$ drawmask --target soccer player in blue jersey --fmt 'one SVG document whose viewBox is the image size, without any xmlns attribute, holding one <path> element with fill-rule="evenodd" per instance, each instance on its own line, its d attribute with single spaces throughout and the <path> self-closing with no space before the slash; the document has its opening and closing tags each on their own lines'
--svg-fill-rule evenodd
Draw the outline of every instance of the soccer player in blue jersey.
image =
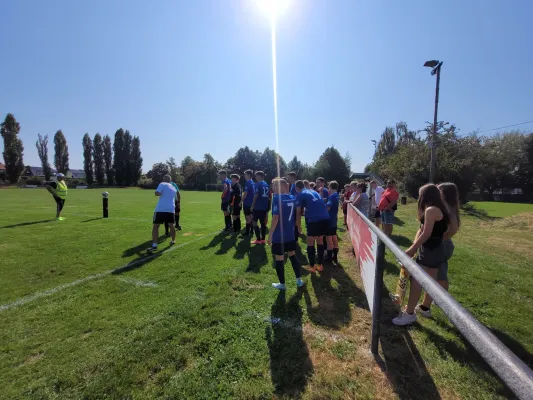
<svg viewBox="0 0 533 400">
<path fill-rule="evenodd" d="M 297 211 L 296 224 L 301 232 L 301 222 L 302 210 L 305 209 L 305 216 L 308 221 L 307 230 L 307 252 L 310 264 L 309 272 L 323 271 L 323 263 L 325 248 L 323 241 L 324 237 L 327 233 L 329 225 L 329 215 L 326 204 L 317 192 L 310 190 L 304 189 L 304 182 L 300 180 L 296 182 L 297 202 Z M 317 244 L 318 260 L 315 260 L 316 253 L 315 250 L 315 241 Z M 315 269 L 315 261 L 319 261 L 318 262 Z"/>
<path fill-rule="evenodd" d="M 329 192 L 330 194 L 328 198 L 327 204 L 329 215 L 329 226 L 326 238 L 327 242 L 327 261 L 332 261 L 338 264 L 338 243 L 337 230 L 338 214 L 339 204 L 338 181 L 331 181 L 329 185 Z"/>
<path fill-rule="evenodd" d="M 224 214 L 225 226 L 224 231 L 232 231 L 232 223 L 230 213 L 230 207 L 231 189 L 232 183 L 227 177 L 227 173 L 224 169 L 219 172 L 219 176 L 222 182 L 223 188 L 223 192 L 221 196 L 221 209 Z"/>
<path fill-rule="evenodd" d="M 257 239 L 251 243 L 253 244 L 265 244 L 267 217 L 268 210 L 270 205 L 270 189 L 268 184 L 264 180 L 265 175 L 263 171 L 257 171 L 255 174 L 256 181 L 253 201 L 251 208 L 253 215 L 252 222 L 254 230 Z M 261 225 L 261 230 L 258 225 L 259 221 Z"/>
<path fill-rule="evenodd" d="M 275 267 L 279 282 L 271 285 L 278 290 L 286 290 L 284 271 L 284 257 L 287 252 L 296 278 L 296 285 L 301 288 L 304 284 L 301 278 L 301 265 L 295 254 L 296 246 L 296 240 L 294 233 L 296 215 L 296 200 L 295 196 L 288 194 L 289 189 L 289 185 L 287 181 L 282 178 L 273 180 L 272 185 L 274 195 L 272 203 L 272 218 L 269 236 L 268 243 L 272 248 L 272 252 L 275 258 Z"/>
<path fill-rule="evenodd" d="M 326 203 L 329 196 L 329 193 L 326 187 L 325 186 L 325 179 L 322 177 L 320 177 L 316 179 L 317 192 L 319 193 L 324 201 Z"/>
<path fill-rule="evenodd" d="M 236 174 L 232 174 L 231 177 L 232 186 L 231 187 L 231 196 L 230 200 L 232 220 L 233 224 L 233 228 L 234 234 L 238 234 L 241 229 L 241 220 L 240 220 L 242 192 L 240 182 L 240 176 Z"/>
<path fill-rule="evenodd" d="M 255 191 L 255 185 L 253 179 L 253 171 L 251 170 L 244 171 L 245 181 L 245 186 L 242 197 L 241 206 L 243 209 L 246 221 L 246 235 L 252 234 L 252 214 L 251 207 L 254 199 Z"/>
<path fill-rule="evenodd" d="M 289 194 L 293 196 L 296 196 L 296 186 L 295 188 L 296 176 L 297 176 L 296 172 L 290 172 L 287 174 L 287 178 L 286 180 L 290 186 Z M 295 231 L 294 233 L 296 242 L 298 242 L 299 235 L 298 228 L 295 224 Z"/>
</svg>

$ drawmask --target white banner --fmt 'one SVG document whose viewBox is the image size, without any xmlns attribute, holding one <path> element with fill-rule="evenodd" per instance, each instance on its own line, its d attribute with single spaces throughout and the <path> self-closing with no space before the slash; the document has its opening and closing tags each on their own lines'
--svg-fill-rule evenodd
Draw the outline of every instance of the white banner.
<svg viewBox="0 0 533 400">
<path fill-rule="evenodd" d="M 78 185 L 77 187 L 76 185 L 76 189 L 86 189 L 89 187 L 87 186 L 82 186 Z"/>
<path fill-rule="evenodd" d="M 348 216 L 347 220 L 351 241 L 362 278 L 370 311 L 373 312 L 374 292 L 378 243 L 377 236 L 357 213 L 353 206 L 348 206 Z"/>
</svg>

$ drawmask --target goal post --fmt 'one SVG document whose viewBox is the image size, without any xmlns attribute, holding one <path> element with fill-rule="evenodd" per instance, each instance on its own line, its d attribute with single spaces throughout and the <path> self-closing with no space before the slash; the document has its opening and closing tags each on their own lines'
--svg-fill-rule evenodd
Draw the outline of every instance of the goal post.
<svg viewBox="0 0 533 400">
<path fill-rule="evenodd" d="M 223 184 L 206 184 L 206 191 L 215 191 L 222 192 L 223 190 Z"/>
</svg>

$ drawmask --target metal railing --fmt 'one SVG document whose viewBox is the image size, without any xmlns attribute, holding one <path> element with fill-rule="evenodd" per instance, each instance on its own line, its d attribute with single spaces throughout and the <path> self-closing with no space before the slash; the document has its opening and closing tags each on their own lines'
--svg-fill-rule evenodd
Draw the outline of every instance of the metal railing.
<svg viewBox="0 0 533 400">
<path fill-rule="evenodd" d="M 381 310 L 381 302 L 383 282 L 383 274 L 385 263 L 385 248 L 388 248 L 397 259 L 430 296 L 462 334 L 501 379 L 513 392 L 519 399 L 528 400 L 533 399 L 533 371 L 511 351 L 488 329 L 460 304 L 399 247 L 355 207 L 350 205 L 377 236 L 379 240 L 378 245 L 372 319 L 372 343 L 371 348 L 373 353 L 377 354 L 378 350 Z"/>
</svg>

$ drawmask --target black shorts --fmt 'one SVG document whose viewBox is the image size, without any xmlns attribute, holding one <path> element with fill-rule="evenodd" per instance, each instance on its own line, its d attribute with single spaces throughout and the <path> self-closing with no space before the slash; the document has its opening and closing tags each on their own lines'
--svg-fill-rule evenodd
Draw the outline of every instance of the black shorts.
<svg viewBox="0 0 533 400">
<path fill-rule="evenodd" d="M 333 236 L 337 235 L 337 226 L 332 226 L 334 227 L 329 226 L 331 227 L 328 227 L 328 230 L 326 235 L 329 236 Z"/>
<path fill-rule="evenodd" d="M 327 235 L 327 234 L 329 227 L 329 219 L 325 219 L 320 221 L 314 222 L 309 222 L 307 226 L 307 236 L 310 237 L 316 237 L 323 236 Z"/>
<path fill-rule="evenodd" d="M 244 206 L 243 209 L 244 211 L 244 215 L 247 216 L 252 214 L 251 207 L 249 206 Z"/>
<path fill-rule="evenodd" d="M 296 241 L 288 241 L 290 242 L 280 243 L 272 243 L 272 254 L 281 256 L 288 252 L 291 252 L 296 250 Z"/>
<path fill-rule="evenodd" d="M 230 213 L 234 216 L 240 216 L 241 211 L 241 207 L 239 205 L 235 205 L 233 206 L 232 207 L 232 213 Z"/>
<path fill-rule="evenodd" d="M 155 224 L 165 224 L 163 223 L 174 224 L 175 222 L 175 214 L 170 212 L 156 212 L 154 213 L 153 222 Z"/>
<path fill-rule="evenodd" d="M 374 216 L 376 218 L 381 218 L 381 214 L 380 210 L 376 209 Z"/>
<path fill-rule="evenodd" d="M 229 202 L 227 202 L 223 201 L 221 204 L 221 211 L 228 212 L 229 210 L 229 206 L 230 208 Z"/>
<path fill-rule="evenodd" d="M 254 210 L 253 213 L 253 221 L 266 221 L 267 217 L 267 211 L 265 210 Z"/>
<path fill-rule="evenodd" d="M 56 201 L 57 206 L 57 210 L 60 211 L 63 209 L 65 203 L 65 199 L 59 198 L 61 197 L 54 196 L 54 200 Z"/>
</svg>

